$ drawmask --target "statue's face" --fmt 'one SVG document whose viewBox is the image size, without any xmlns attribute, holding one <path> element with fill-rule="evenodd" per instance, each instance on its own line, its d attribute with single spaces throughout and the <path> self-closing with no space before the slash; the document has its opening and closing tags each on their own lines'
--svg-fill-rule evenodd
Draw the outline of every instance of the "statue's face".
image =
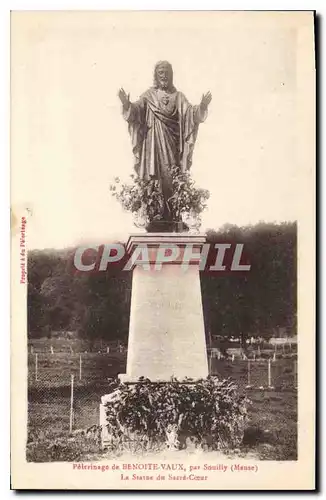
<svg viewBox="0 0 326 500">
<path fill-rule="evenodd" d="M 168 87 L 171 82 L 171 74 L 170 69 L 167 65 L 162 65 L 157 68 L 157 80 L 160 88 L 165 89 L 169 88 Z"/>
</svg>

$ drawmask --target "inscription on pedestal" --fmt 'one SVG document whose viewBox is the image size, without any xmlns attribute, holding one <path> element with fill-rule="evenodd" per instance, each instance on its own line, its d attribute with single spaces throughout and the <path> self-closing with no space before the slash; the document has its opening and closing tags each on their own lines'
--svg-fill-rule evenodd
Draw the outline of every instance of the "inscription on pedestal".
<svg viewBox="0 0 326 500">
<path fill-rule="evenodd" d="M 172 376 L 182 380 L 186 377 L 196 379 L 206 377 L 208 373 L 200 281 L 198 263 L 181 269 L 181 264 L 163 264 L 161 271 L 145 270 L 141 267 L 135 267 L 133 271 L 127 366 L 127 372 L 123 379 L 133 381 L 142 376 L 154 380 L 170 380 Z M 181 234 L 175 244 L 184 244 Z M 155 243 L 151 234 L 151 246 Z M 157 247 L 161 242 L 157 236 Z M 187 243 L 191 236 L 187 235 Z"/>
</svg>

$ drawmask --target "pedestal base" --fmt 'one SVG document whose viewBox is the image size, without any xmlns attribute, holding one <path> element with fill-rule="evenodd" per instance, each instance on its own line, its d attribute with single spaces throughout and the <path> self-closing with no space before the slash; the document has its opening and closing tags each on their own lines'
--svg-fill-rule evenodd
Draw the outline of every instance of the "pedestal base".
<svg viewBox="0 0 326 500">
<path fill-rule="evenodd" d="M 174 233 L 150 233 L 143 235 L 130 237 L 127 248 L 131 254 L 137 247 L 146 245 L 150 250 L 148 262 L 142 260 L 143 264 L 149 263 L 150 270 L 136 265 L 133 271 L 131 305 L 127 365 L 127 373 L 119 376 L 121 381 L 133 383 L 143 376 L 154 382 L 169 381 L 173 376 L 182 382 L 186 377 L 193 379 L 208 377 L 208 369 L 199 270 L 200 252 L 205 241 L 205 236 Z M 157 270 L 155 266 L 157 252 L 160 247 L 168 245 L 177 247 L 180 257 L 171 262 L 162 264 L 161 269 Z M 191 251 L 195 256 L 187 267 L 182 265 L 184 253 L 187 247 L 191 247 Z"/>
<path fill-rule="evenodd" d="M 126 374 L 119 374 L 118 377 L 121 383 L 130 384 L 135 384 L 140 382 L 139 377 Z M 189 378 L 182 378 L 184 379 L 177 378 L 177 382 L 184 384 L 194 384 L 203 378 L 203 377 L 192 378 L 188 377 Z M 159 379 L 156 377 L 152 377 L 151 382 L 159 384 L 162 383 L 170 382 L 172 381 L 172 377 L 170 377 L 170 379 L 165 378 Z"/>
</svg>

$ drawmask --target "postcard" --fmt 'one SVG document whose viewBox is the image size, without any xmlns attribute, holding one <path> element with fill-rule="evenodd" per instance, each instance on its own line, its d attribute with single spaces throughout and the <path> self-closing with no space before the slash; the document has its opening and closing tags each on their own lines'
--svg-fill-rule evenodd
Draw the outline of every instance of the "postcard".
<svg viewBox="0 0 326 500">
<path fill-rule="evenodd" d="M 11 201 L 12 227 L 11 468 L 13 489 L 124 490 L 315 490 L 315 237 L 316 113 L 315 16 L 313 11 L 74 11 L 13 11 L 11 15 Z"/>
</svg>

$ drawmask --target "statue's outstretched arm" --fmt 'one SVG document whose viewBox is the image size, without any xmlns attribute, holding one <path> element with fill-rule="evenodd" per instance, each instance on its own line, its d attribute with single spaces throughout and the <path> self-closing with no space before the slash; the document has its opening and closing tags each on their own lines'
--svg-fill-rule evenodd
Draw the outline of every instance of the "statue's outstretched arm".
<svg viewBox="0 0 326 500">
<path fill-rule="evenodd" d="M 124 109 L 128 109 L 130 104 L 130 96 L 129 92 L 128 95 L 122 87 L 119 89 L 118 96 L 122 104 Z"/>
<path fill-rule="evenodd" d="M 206 120 L 208 112 L 208 106 L 212 99 L 212 96 L 210 92 L 206 92 L 208 93 L 202 95 L 201 101 L 199 105 L 191 105 L 188 101 L 186 97 L 182 94 L 181 95 L 183 103 L 183 107 L 187 113 L 191 115 L 194 123 L 198 125 Z"/>
<path fill-rule="evenodd" d="M 202 95 L 201 103 L 197 106 L 195 106 L 196 110 L 195 115 L 195 121 L 198 123 L 202 123 L 206 119 L 208 111 L 208 106 L 212 99 L 212 96 L 210 92 L 206 92 L 208 93 Z"/>
<path fill-rule="evenodd" d="M 206 92 L 208 93 L 202 95 L 202 97 L 201 101 L 200 106 L 203 111 L 206 111 L 212 99 L 212 95 L 210 91 Z"/>
<path fill-rule="evenodd" d="M 130 100 L 130 95 L 125 92 L 123 88 L 121 88 L 118 93 L 118 95 L 122 104 L 122 113 L 124 118 L 129 122 L 138 123 L 142 123 L 143 119 L 144 99 L 141 98 L 137 101 L 133 103 Z"/>
</svg>

